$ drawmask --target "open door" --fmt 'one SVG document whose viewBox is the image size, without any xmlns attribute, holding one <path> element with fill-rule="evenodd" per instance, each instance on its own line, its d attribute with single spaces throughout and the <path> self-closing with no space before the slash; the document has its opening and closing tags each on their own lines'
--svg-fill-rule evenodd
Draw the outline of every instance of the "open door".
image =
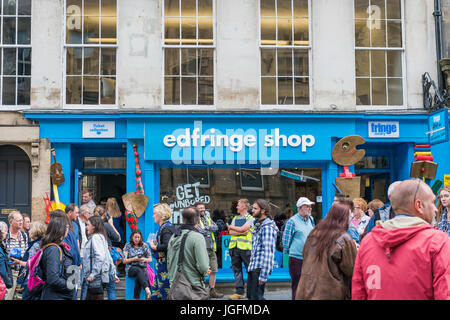
<svg viewBox="0 0 450 320">
<path fill-rule="evenodd" d="M 74 171 L 74 192 L 73 196 L 74 202 L 78 207 L 81 206 L 82 201 L 81 196 L 82 198 L 81 192 L 82 184 L 83 174 L 80 170 L 76 169 Z"/>
<path fill-rule="evenodd" d="M 387 189 L 390 183 L 389 178 L 389 174 L 387 173 L 383 173 L 385 174 L 378 174 L 370 176 L 371 200 L 372 199 L 379 199 L 384 203 L 388 202 L 387 193 Z"/>
</svg>

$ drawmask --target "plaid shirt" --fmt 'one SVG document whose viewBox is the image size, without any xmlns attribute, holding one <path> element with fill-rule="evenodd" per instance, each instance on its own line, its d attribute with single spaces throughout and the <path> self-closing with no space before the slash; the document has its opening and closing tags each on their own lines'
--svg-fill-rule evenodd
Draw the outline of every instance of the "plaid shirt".
<svg viewBox="0 0 450 320">
<path fill-rule="evenodd" d="M 253 240 L 251 257 L 248 269 L 250 272 L 259 268 L 261 269 L 258 281 L 266 282 L 269 275 L 273 269 L 277 235 L 278 229 L 274 221 L 267 217 L 260 225 L 256 224 L 255 229 L 252 236 Z"/>
</svg>

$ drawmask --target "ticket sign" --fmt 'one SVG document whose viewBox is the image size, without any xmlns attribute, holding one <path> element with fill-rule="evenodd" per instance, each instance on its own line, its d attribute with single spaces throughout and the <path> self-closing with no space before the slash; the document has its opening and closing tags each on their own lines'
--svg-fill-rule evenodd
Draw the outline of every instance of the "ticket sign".
<svg viewBox="0 0 450 320">
<path fill-rule="evenodd" d="M 446 186 L 450 186 L 450 174 L 448 175 L 444 175 L 444 185 Z"/>
<path fill-rule="evenodd" d="M 115 138 L 115 121 L 83 121 L 82 134 L 82 138 Z"/>
</svg>

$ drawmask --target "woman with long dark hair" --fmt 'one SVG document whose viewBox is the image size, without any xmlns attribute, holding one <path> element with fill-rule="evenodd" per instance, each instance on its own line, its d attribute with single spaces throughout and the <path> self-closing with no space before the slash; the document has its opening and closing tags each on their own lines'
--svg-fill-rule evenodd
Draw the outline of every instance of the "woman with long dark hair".
<svg viewBox="0 0 450 320">
<path fill-rule="evenodd" d="M 152 262 L 151 252 L 148 244 L 143 241 L 143 237 L 141 231 L 138 229 L 134 229 L 131 234 L 128 242 L 123 249 L 124 257 L 125 257 L 123 261 L 126 265 L 125 270 L 129 277 L 135 277 L 134 299 L 137 300 L 140 298 L 141 289 L 145 289 L 146 298 L 148 301 L 151 297 L 151 292 L 146 265 L 150 262 Z"/>
<path fill-rule="evenodd" d="M 104 289 L 106 284 L 112 279 L 117 283 L 119 280 L 116 275 L 116 269 L 108 249 L 108 244 L 106 238 L 106 233 L 103 220 L 100 216 L 92 216 L 88 219 L 86 227 L 89 238 L 84 249 L 83 256 L 83 263 L 84 275 L 88 284 L 86 300 L 103 300 Z"/>
<path fill-rule="evenodd" d="M 357 250 L 355 242 L 347 232 L 351 215 L 350 206 L 342 203 L 334 203 L 327 215 L 311 232 L 306 240 L 303 252 L 304 258 L 302 272 L 296 295 L 296 300 L 338 300 L 351 299 L 351 289 L 350 287 Z"/>
<path fill-rule="evenodd" d="M 63 241 L 67 235 L 69 228 L 69 221 L 65 213 L 60 210 L 56 210 L 50 213 L 50 219 L 45 234 L 42 238 L 40 246 L 44 249 L 41 260 L 39 265 L 42 272 L 42 279 L 45 283 L 42 290 L 41 300 L 73 300 L 75 289 L 70 283 L 69 278 L 73 273 L 69 273 L 73 264 L 73 258 L 69 251 L 70 249 Z"/>
</svg>

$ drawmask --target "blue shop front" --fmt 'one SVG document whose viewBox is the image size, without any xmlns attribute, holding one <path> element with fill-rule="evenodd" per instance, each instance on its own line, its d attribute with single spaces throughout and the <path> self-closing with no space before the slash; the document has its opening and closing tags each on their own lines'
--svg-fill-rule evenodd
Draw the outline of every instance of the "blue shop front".
<svg viewBox="0 0 450 320">
<path fill-rule="evenodd" d="M 161 202 L 169 203 L 173 211 L 171 222 L 180 223 L 181 210 L 199 201 L 204 202 L 212 220 L 222 219 L 226 223 L 235 211 L 237 200 L 247 198 L 251 202 L 259 198 L 268 199 L 271 204 L 272 213 L 278 224 L 296 212 L 295 204 L 299 196 L 305 196 L 315 203 L 312 213 L 317 223 L 325 216 L 333 201 L 336 191 L 335 180 L 344 170 L 331 159 L 331 151 L 338 140 L 349 135 L 361 135 L 367 142 L 357 147 L 366 151 L 365 158 L 348 168 L 361 178 L 360 195 L 368 201 L 377 198 L 386 201 L 387 188 L 392 181 L 409 178 L 411 163 L 414 158 L 414 144 L 428 144 L 428 116 L 420 114 L 401 115 L 270 113 L 234 113 L 230 114 L 184 113 L 44 114 L 29 111 L 25 117 L 40 122 L 40 138 L 48 138 L 65 175 L 65 181 L 58 189 L 60 202 L 80 204 L 82 188 L 94 190 L 94 198 L 98 203 L 108 197 L 115 197 L 120 201 L 123 194 L 136 191 L 136 165 L 133 144 L 136 143 L 145 194 L 149 197 L 149 203 L 144 214 L 138 218 L 138 226 L 146 239 L 159 228 L 153 221 L 152 205 Z M 229 235 L 217 233 L 219 265 L 218 282 L 234 282 L 228 250 Z M 290 281 L 286 254 L 276 252 L 275 267 L 268 281 Z M 116 223 L 122 227 L 122 245 L 128 241 L 131 230 L 124 218 Z M 126 279 L 126 299 L 133 299 L 134 279 Z"/>
</svg>

